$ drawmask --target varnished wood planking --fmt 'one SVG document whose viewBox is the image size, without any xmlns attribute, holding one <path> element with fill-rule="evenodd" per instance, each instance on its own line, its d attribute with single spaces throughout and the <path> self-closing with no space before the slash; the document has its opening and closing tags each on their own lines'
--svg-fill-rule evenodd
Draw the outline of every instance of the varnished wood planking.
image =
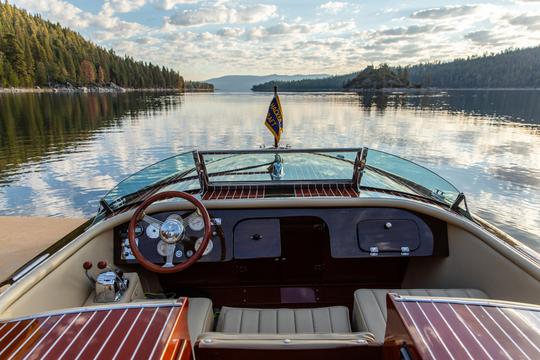
<svg viewBox="0 0 540 360">
<path fill-rule="evenodd" d="M 122 308 L 100 309 L 23 319 L 0 323 L 0 359 L 66 359 L 79 357 L 83 359 L 120 359 L 137 358 L 156 359 L 189 358 L 191 350 L 187 325 L 187 300 L 173 305 L 147 305 Z"/>
</svg>

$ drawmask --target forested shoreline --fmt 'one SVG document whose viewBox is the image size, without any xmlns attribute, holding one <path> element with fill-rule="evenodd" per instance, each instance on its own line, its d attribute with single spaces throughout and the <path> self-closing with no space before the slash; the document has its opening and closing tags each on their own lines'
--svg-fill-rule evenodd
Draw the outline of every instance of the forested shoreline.
<svg viewBox="0 0 540 360">
<path fill-rule="evenodd" d="M 31 15 L 26 11 L 0 1 L 0 88 L 28 88 L 45 87 L 65 91 L 90 88 L 94 91 L 114 91 L 128 89 L 171 89 L 184 90 L 184 78 L 176 71 L 147 62 L 137 61 L 130 57 L 119 57 L 112 49 L 108 50 L 86 40 L 79 34 L 62 26 L 43 19 L 38 15 Z"/>
<path fill-rule="evenodd" d="M 396 88 L 422 88 L 469 89 L 540 88 L 540 46 L 522 49 L 511 49 L 495 54 L 488 54 L 443 62 L 426 63 L 403 67 L 393 67 L 383 64 L 377 67 L 367 66 L 362 71 L 348 74 L 317 79 L 309 79 L 297 81 L 287 81 L 269 82 L 253 86 L 252 91 L 272 91 L 274 85 L 282 91 L 337 91 L 367 89 Z"/>
</svg>

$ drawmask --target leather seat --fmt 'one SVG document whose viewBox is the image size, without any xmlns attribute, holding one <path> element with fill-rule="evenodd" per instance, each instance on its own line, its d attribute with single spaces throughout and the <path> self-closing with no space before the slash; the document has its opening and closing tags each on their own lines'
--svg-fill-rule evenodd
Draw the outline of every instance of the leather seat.
<svg viewBox="0 0 540 360">
<path fill-rule="evenodd" d="M 353 323 L 353 329 L 356 331 L 369 331 L 375 336 L 375 340 L 380 343 L 384 341 L 387 313 L 386 297 L 389 292 L 396 293 L 400 295 L 418 296 L 441 297 L 476 298 L 489 298 L 483 291 L 475 289 L 397 289 L 393 290 L 387 289 L 360 289 L 355 291 L 354 296 Z"/>
<path fill-rule="evenodd" d="M 340 347 L 363 346 L 375 342 L 372 333 L 352 333 L 348 308 L 343 306 L 330 307 L 301 309 L 261 309 L 222 307 L 215 332 L 202 333 L 198 338 L 196 352 L 203 351 L 218 351 L 222 349 L 280 350 L 285 349 L 332 349 Z"/>
<path fill-rule="evenodd" d="M 351 333 L 351 326 L 347 307 L 340 306 L 306 309 L 267 309 L 235 308 L 223 306 L 221 310 L 216 329 L 217 332 L 232 334 L 282 334 Z"/>
<path fill-rule="evenodd" d="M 212 331 L 214 320 L 214 314 L 211 300 L 206 298 L 188 298 L 188 327 L 192 346 L 194 346 L 197 337 L 202 333 Z"/>
</svg>

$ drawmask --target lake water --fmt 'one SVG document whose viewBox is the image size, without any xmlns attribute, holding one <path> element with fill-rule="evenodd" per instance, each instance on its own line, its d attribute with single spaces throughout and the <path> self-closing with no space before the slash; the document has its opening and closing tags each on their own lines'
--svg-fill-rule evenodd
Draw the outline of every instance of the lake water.
<svg viewBox="0 0 540 360">
<path fill-rule="evenodd" d="M 263 123 L 272 94 L 262 93 L 167 94 L 161 93 L 126 93 L 122 94 L 9 94 L 0 95 L 0 215 L 24 215 L 89 217 L 97 210 L 99 198 L 123 178 L 147 165 L 191 147 L 205 149 L 228 148 L 252 148 L 272 144 L 272 138 Z M 449 91 L 405 94 L 366 95 L 351 93 L 290 93 L 280 94 L 285 116 L 285 132 L 281 142 L 295 147 L 348 147 L 365 146 L 393 153 L 427 166 L 450 181 L 466 194 L 471 210 L 535 249 L 540 250 L 540 91 Z"/>
</svg>

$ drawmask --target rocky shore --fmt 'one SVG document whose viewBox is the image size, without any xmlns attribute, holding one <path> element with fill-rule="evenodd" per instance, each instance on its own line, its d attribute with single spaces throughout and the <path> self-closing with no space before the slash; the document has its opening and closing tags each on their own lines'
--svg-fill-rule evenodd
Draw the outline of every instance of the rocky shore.
<svg viewBox="0 0 540 360">
<path fill-rule="evenodd" d="M 4 88 L 0 87 L 0 93 L 120 93 L 138 91 L 170 92 L 171 91 L 182 91 L 181 89 L 175 88 L 124 88 L 112 83 L 106 85 L 76 86 L 69 84 L 56 85 L 51 87 L 39 87 L 37 86 L 33 88 L 18 88 L 12 87 Z"/>
</svg>

